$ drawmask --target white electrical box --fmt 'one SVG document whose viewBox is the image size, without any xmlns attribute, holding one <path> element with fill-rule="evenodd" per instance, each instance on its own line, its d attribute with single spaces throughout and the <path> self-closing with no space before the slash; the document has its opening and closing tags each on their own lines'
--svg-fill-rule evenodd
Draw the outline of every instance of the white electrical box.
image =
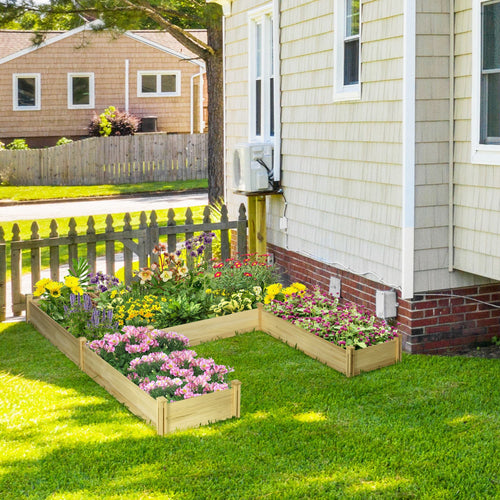
<svg viewBox="0 0 500 500">
<path fill-rule="evenodd" d="M 386 291 L 376 290 L 376 316 L 383 319 L 394 318 L 397 316 L 397 296 L 395 291 Z"/>
<path fill-rule="evenodd" d="M 330 277 L 329 293 L 335 297 L 340 298 L 341 292 L 341 280 L 338 278 L 334 277 Z"/>
</svg>

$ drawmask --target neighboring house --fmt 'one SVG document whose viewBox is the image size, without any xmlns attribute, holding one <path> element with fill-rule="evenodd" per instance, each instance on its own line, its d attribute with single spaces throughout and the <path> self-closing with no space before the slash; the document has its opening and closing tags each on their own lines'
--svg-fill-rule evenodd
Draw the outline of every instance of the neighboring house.
<svg viewBox="0 0 500 500">
<path fill-rule="evenodd" d="M 286 268 L 291 279 L 326 288 L 340 286 L 342 298 L 376 309 L 376 290 L 397 291 L 397 319 L 406 352 L 434 352 L 486 340 L 500 333 L 500 59 L 500 0 L 279 0 L 268 2 L 252 0 L 219 0 L 225 11 L 225 92 L 226 196 L 233 213 L 245 198 L 233 192 L 233 155 L 237 144 L 263 141 L 274 145 L 274 176 L 281 175 L 282 194 L 267 196 L 267 247 Z"/>
<path fill-rule="evenodd" d="M 62 136 L 77 138 L 87 135 L 87 128 L 94 114 L 98 115 L 111 105 L 141 117 L 156 117 L 158 132 L 184 133 L 205 131 L 206 87 L 204 83 L 204 63 L 187 50 L 168 33 L 153 30 L 129 31 L 119 36 L 95 30 L 88 24 L 67 32 L 49 32 L 41 45 L 33 45 L 34 32 L 0 30 L 0 140 L 6 143 L 15 138 L 26 138 L 31 145 L 51 145 Z M 196 36 L 206 38 L 205 30 L 197 30 Z"/>
</svg>

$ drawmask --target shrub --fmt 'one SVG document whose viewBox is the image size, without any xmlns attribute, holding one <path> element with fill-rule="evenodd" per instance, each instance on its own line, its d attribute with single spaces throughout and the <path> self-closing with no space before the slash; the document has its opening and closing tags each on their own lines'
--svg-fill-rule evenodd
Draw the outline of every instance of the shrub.
<svg viewBox="0 0 500 500">
<path fill-rule="evenodd" d="M 62 137 L 57 141 L 56 146 L 58 146 L 71 143 L 74 141 L 65 137 Z"/>
<path fill-rule="evenodd" d="M 4 148 L 11 150 L 28 150 L 30 149 L 25 139 L 15 139 Z"/>
<path fill-rule="evenodd" d="M 138 131 L 140 122 L 139 118 L 127 112 L 117 110 L 115 107 L 111 106 L 98 116 L 95 114 L 88 128 L 89 135 L 97 137 L 102 136 L 120 136 L 133 135 Z"/>
</svg>

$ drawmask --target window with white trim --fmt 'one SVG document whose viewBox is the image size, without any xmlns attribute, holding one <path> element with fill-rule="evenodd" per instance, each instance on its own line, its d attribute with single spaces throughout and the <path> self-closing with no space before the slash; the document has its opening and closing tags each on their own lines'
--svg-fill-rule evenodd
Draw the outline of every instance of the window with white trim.
<svg viewBox="0 0 500 500">
<path fill-rule="evenodd" d="M 41 77 L 39 73 L 23 73 L 21 74 L 13 74 L 13 110 L 18 111 L 41 110 Z"/>
<path fill-rule="evenodd" d="M 94 100 L 95 102 L 94 93 L 94 73 L 68 73 L 68 109 L 92 109 L 95 107 Z"/>
<path fill-rule="evenodd" d="M 249 140 L 257 140 L 266 141 L 274 138 L 275 130 L 274 66 L 274 52 L 272 4 L 264 8 L 253 11 L 249 14 L 249 105 Z"/>
<path fill-rule="evenodd" d="M 500 164 L 500 0 L 481 0 L 473 3 L 473 32 L 472 65 L 473 70 L 472 81 L 471 134 L 471 159 L 472 163 L 495 164 Z"/>
<path fill-rule="evenodd" d="M 360 62 L 361 46 L 360 34 L 361 34 L 360 0 L 334 0 L 334 7 L 335 32 L 334 39 L 334 100 L 349 100 L 360 99 L 361 93 L 360 76 L 361 66 Z"/>
<path fill-rule="evenodd" d="M 137 78 L 137 88 L 139 97 L 157 97 L 180 96 L 180 71 L 139 71 Z"/>
</svg>

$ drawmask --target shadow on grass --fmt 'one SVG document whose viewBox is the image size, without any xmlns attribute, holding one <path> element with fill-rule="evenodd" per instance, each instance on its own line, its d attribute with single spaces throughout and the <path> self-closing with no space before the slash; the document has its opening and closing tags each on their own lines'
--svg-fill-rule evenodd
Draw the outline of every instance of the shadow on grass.
<svg viewBox="0 0 500 500">
<path fill-rule="evenodd" d="M 242 381 L 242 418 L 158 438 L 153 430 L 132 416 L 91 381 L 27 325 L 6 328 L 0 336 L 0 370 L 34 385 L 44 382 L 39 419 L 28 424 L 20 422 L 27 439 L 15 425 L 23 404 L 3 413 L 10 423 L 2 433 L 4 444 L 0 496 L 4 499 L 33 498 L 166 498 L 185 499 L 332 498 L 494 498 L 498 490 L 495 443 L 498 436 L 498 364 L 493 360 L 465 360 L 406 355 L 402 364 L 349 379 L 276 340 L 258 332 L 195 347 L 196 352 L 236 368 L 234 376 Z M 68 390 L 57 403 L 53 402 L 61 389 Z"/>
</svg>

